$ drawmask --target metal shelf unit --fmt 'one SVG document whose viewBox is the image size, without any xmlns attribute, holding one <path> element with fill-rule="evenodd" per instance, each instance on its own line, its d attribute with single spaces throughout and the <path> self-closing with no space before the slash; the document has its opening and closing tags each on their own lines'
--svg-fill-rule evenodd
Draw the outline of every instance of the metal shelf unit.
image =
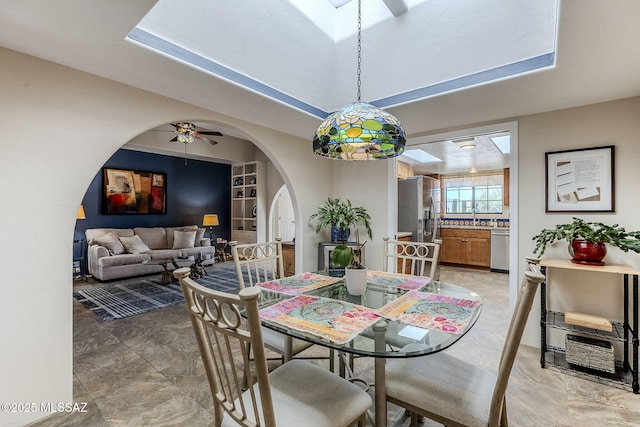
<svg viewBox="0 0 640 427">
<path fill-rule="evenodd" d="M 638 381 L 638 316 L 638 278 L 640 272 L 626 266 L 615 265 L 597 266 L 590 266 L 570 263 L 570 260 L 545 259 L 540 261 L 541 272 L 546 275 L 547 268 L 557 268 L 616 274 L 621 275 L 623 279 L 623 322 L 612 322 L 612 331 L 610 332 L 565 323 L 564 313 L 547 310 L 547 279 L 540 284 L 541 300 L 541 357 L 540 362 L 543 369 L 548 365 L 559 369 L 571 374 L 620 388 L 628 389 L 638 394 L 640 389 Z M 616 373 L 609 373 L 577 366 L 567 363 L 564 349 L 548 345 L 547 340 L 548 328 L 555 329 L 610 341 L 617 341 L 623 343 L 623 355 L 622 360 L 616 360 Z"/>
</svg>

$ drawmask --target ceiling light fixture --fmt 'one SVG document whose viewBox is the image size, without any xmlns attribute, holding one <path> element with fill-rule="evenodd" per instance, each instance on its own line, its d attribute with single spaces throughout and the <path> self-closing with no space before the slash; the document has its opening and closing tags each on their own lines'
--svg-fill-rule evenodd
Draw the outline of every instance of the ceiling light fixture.
<svg viewBox="0 0 640 427">
<path fill-rule="evenodd" d="M 392 158 L 403 153 L 406 141 L 404 130 L 399 120 L 388 112 L 361 101 L 361 0 L 358 0 L 358 34 L 357 61 L 357 102 L 348 105 L 327 117 L 317 129 L 313 139 L 313 150 L 315 154 L 332 159 L 345 160 L 374 160 Z"/>
<path fill-rule="evenodd" d="M 193 123 L 185 122 L 179 122 L 174 125 L 178 133 L 177 137 L 177 141 L 181 142 L 185 144 L 190 143 L 195 141 L 196 128 Z"/>
<path fill-rule="evenodd" d="M 476 145 L 472 143 L 468 143 L 460 146 L 461 149 L 466 151 L 467 150 L 475 149 Z"/>
</svg>

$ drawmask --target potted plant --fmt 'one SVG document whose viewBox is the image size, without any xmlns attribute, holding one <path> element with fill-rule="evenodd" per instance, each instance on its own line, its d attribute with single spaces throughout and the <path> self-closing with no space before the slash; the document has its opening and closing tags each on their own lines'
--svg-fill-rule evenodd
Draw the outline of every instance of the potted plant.
<svg viewBox="0 0 640 427">
<path fill-rule="evenodd" d="M 351 226 L 358 227 L 361 223 L 365 228 L 370 238 L 372 234 L 370 226 L 371 218 L 364 207 L 357 207 L 353 206 L 350 200 L 343 201 L 338 198 L 328 198 L 310 218 L 310 221 L 316 221 L 316 233 L 320 233 L 323 228 L 331 227 L 331 242 L 346 242 L 349 236 Z"/>
<path fill-rule="evenodd" d="M 348 292 L 353 295 L 363 295 L 366 288 L 367 278 L 367 268 L 362 264 L 360 256 L 362 249 L 366 242 L 361 245 L 357 242 L 355 246 L 340 244 L 335 247 L 331 253 L 332 262 L 337 266 L 345 268 L 345 282 Z"/>
<path fill-rule="evenodd" d="M 367 267 L 364 266 L 361 259 L 362 249 L 367 242 L 360 244 L 360 221 L 354 220 L 356 239 L 356 245 L 352 246 L 343 244 L 337 245 L 331 252 L 331 259 L 336 266 L 340 267 L 344 267 L 344 278 L 347 290 L 351 295 L 363 295 L 367 285 Z M 353 217 L 363 216 L 362 225 L 366 227 L 368 237 L 372 238 L 371 228 L 369 224 L 369 215 L 364 208 L 359 208 L 364 215 L 357 215 Z"/>
<path fill-rule="evenodd" d="M 537 243 L 533 252 L 539 256 L 543 255 L 547 246 L 559 240 L 567 240 L 569 244 L 569 252 L 572 257 L 572 262 L 591 265 L 604 265 L 602 260 L 606 254 L 606 244 L 620 249 L 625 252 L 632 251 L 640 254 L 640 231 L 634 231 L 628 232 L 617 224 L 611 226 L 598 222 L 588 222 L 582 219 L 574 217 L 571 223 L 557 225 L 552 229 L 544 229 L 531 239 Z"/>
</svg>

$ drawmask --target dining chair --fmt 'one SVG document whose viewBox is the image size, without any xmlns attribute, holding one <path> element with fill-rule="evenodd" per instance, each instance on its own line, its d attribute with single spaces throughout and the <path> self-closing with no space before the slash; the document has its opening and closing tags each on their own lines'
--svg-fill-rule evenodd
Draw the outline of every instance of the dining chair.
<svg viewBox="0 0 640 427">
<path fill-rule="evenodd" d="M 174 276 L 179 279 L 200 351 L 214 404 L 215 426 L 316 426 L 320 427 L 349 426 L 357 422 L 360 427 L 365 426 L 365 415 L 372 403 L 370 396 L 362 389 L 325 369 L 306 361 L 295 360 L 285 363 L 269 373 L 263 343 L 262 331 L 257 303 L 261 292 L 260 288 L 252 287 L 241 289 L 238 295 L 212 290 L 199 285 L 189 277 L 190 271 L 187 267 L 174 270 Z M 248 350 L 249 344 L 254 350 L 253 364 L 256 378 L 243 392 L 242 377 L 251 376 Z"/>
<path fill-rule="evenodd" d="M 518 298 L 504 343 L 498 368 L 497 375 L 485 369 L 442 352 L 427 356 L 394 360 L 386 365 L 386 400 L 405 408 L 411 413 L 411 425 L 416 426 L 418 414 L 450 427 L 463 426 L 507 426 L 506 392 L 508 381 L 538 285 L 544 280 L 544 276 L 536 271 L 525 271 Z"/>
<path fill-rule="evenodd" d="M 389 271 L 389 264 L 392 264 L 391 272 L 417 275 L 420 276 L 425 276 L 426 265 L 430 265 L 429 269 L 428 276 L 435 280 L 439 279 L 438 263 L 440 248 L 443 240 L 435 239 L 433 243 L 429 242 L 417 242 L 392 240 L 388 237 L 383 237 L 383 253 L 384 257 L 383 262 L 383 271 Z"/>
<path fill-rule="evenodd" d="M 433 243 L 427 242 L 416 242 L 392 240 L 388 237 L 383 237 L 383 271 L 388 272 L 408 274 L 424 276 L 427 264 L 430 267 L 428 276 L 437 281 L 439 275 L 438 264 L 439 251 L 442 240 L 436 238 Z M 339 353 L 340 360 L 339 371 L 342 373 L 346 370 L 349 377 L 354 377 L 354 360 L 360 356 L 349 354 Z M 389 263 L 393 266 L 390 272 L 389 268 Z"/>
<path fill-rule="evenodd" d="M 252 287 L 262 282 L 279 279 L 284 277 L 281 239 L 277 237 L 275 241 L 259 243 L 239 244 L 235 241 L 229 242 L 233 259 L 235 264 L 240 288 Z M 299 353 L 314 345 L 304 340 L 294 339 L 286 335 L 263 327 L 262 335 L 265 346 L 272 351 L 279 354 L 283 362 L 287 362 Z M 334 371 L 333 350 L 329 356 L 307 357 L 313 359 L 329 359 L 330 371 Z"/>
</svg>

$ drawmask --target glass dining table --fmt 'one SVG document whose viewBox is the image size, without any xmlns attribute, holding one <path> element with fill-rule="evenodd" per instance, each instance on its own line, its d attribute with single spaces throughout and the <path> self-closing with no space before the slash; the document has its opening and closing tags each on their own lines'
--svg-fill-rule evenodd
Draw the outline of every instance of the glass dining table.
<svg viewBox="0 0 640 427">
<path fill-rule="evenodd" d="M 478 294 L 461 286 L 431 280 L 425 277 L 369 271 L 365 294 L 358 296 L 347 293 L 342 270 L 307 273 L 259 284 L 262 289 L 259 305 L 261 322 L 264 326 L 292 337 L 336 350 L 342 355 L 346 353 L 374 358 L 374 390 L 375 426 L 386 426 L 387 416 L 385 381 L 385 365 L 387 359 L 426 356 L 448 348 L 460 340 L 472 327 L 479 317 L 482 307 L 482 299 Z"/>
</svg>

